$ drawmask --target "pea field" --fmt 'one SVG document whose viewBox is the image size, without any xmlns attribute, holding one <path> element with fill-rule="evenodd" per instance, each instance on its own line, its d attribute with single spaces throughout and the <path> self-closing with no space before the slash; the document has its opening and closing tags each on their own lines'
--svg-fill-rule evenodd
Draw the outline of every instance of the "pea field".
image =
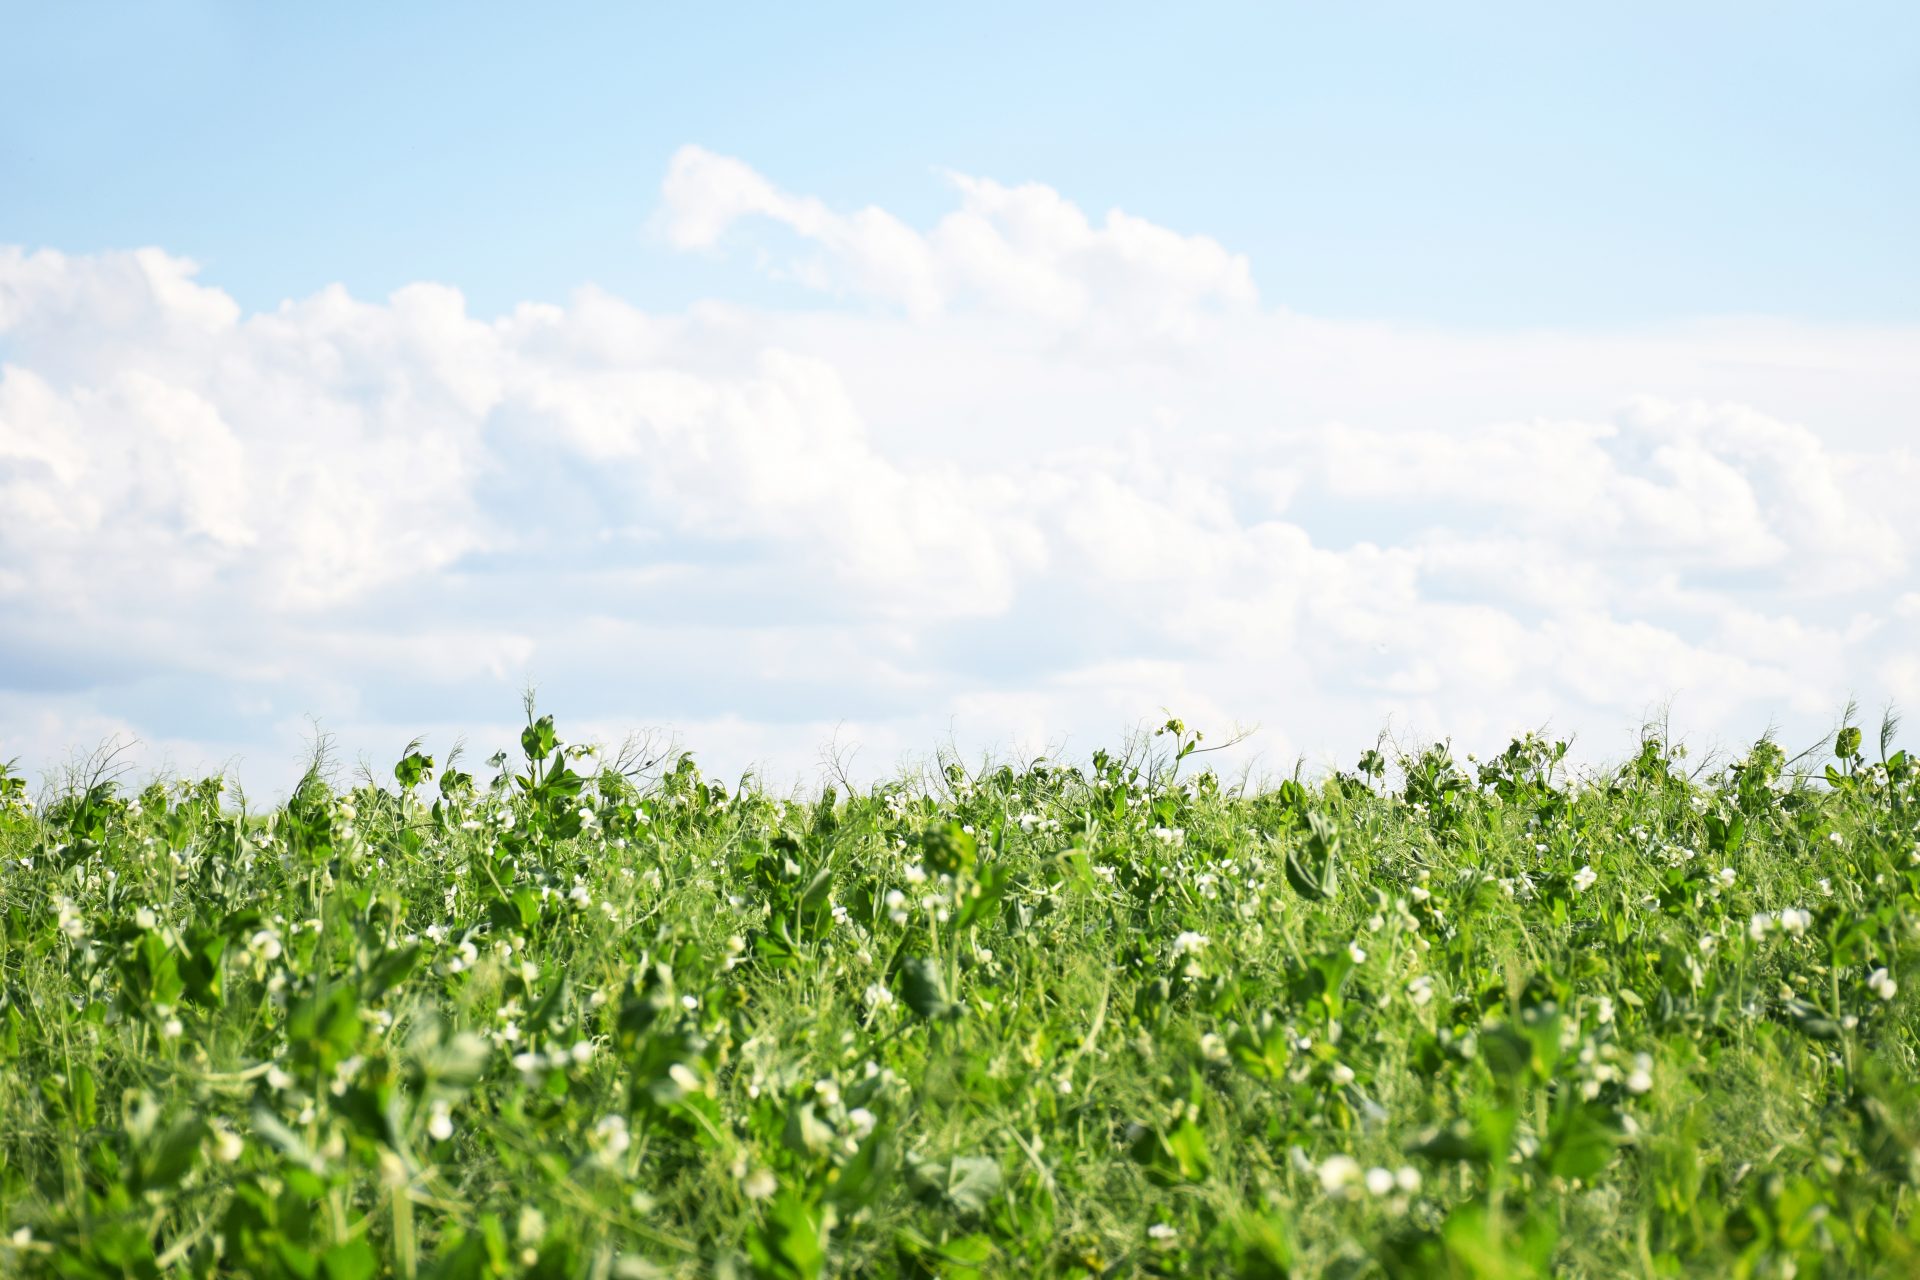
<svg viewBox="0 0 1920 1280">
<path fill-rule="evenodd" d="M 100 768 L 45 783 L 0 770 L 0 1275 L 28 1277 L 499 1277 L 1136 1276 L 1920 1276 L 1920 765 L 1883 732 L 1847 728 L 1796 759 L 1770 741 L 1698 763 L 1657 734 L 1615 768 L 1571 769 L 1565 745 L 1527 736 L 1494 757 L 1370 750 L 1350 769 L 1257 784 L 1215 774 L 1201 737 L 1178 721 L 1087 759 L 973 765 L 947 756 L 887 783 L 786 795 L 704 774 L 693 754 L 647 759 L 570 742 L 531 710 L 521 742 L 484 764 L 414 743 L 359 773 L 319 761 L 282 805 L 261 808 L 216 778 L 135 784 Z"/>
</svg>

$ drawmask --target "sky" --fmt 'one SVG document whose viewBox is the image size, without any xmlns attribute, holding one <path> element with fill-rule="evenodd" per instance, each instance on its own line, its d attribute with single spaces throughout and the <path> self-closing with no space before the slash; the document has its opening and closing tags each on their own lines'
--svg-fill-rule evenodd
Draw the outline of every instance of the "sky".
<svg viewBox="0 0 1920 1280">
<path fill-rule="evenodd" d="M 1658 716 L 1703 748 L 1735 749 L 1766 731 L 1811 744 L 1854 698 L 1873 713 L 1920 696 L 1920 244 L 1920 11 L 1904 5 L 970 6 L 937 12 L 881 7 L 30 5 L 0 2 L 0 757 L 41 773 L 110 740 L 143 769 L 226 770 L 255 789 L 285 789 L 318 728 L 348 757 L 388 761 L 414 736 L 487 754 L 510 742 L 528 684 L 575 738 L 655 728 L 719 770 L 806 781 L 830 752 L 872 776 L 938 749 L 1079 755 L 1174 713 L 1214 735 L 1254 729 L 1240 756 L 1273 771 L 1347 765 L 1379 735 L 1489 750 L 1532 728 L 1616 757 Z"/>
</svg>

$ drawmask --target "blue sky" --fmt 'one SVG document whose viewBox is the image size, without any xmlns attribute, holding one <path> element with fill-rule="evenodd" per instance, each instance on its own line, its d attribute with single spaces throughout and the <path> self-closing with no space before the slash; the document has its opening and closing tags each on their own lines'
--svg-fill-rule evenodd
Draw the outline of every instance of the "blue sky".
<svg viewBox="0 0 1920 1280">
<path fill-rule="evenodd" d="M 1587 759 L 1621 755 L 1654 716 L 1713 746 L 1817 739 L 1845 706 L 1920 703 L 1920 147 L 1920 8 L 1889 5 L 950 7 L 28 5 L 0 4 L 0 754 L 44 770 L 100 741 L 137 741 L 144 767 L 221 768 L 269 790 L 295 777 L 314 724 L 377 760 L 414 738 L 504 747 L 528 682 L 573 733 L 610 738 L 643 724 L 677 736 L 717 767 L 806 779 L 827 743 L 857 747 L 868 773 L 932 748 L 1082 752 L 1171 712 L 1210 731 L 1255 724 L 1245 760 L 1347 765 L 1378 736 L 1495 749 L 1528 728 L 1576 736 Z"/>
<path fill-rule="evenodd" d="M 643 304 L 676 305 L 717 290 L 779 304 L 781 290 L 664 254 L 637 236 L 668 156 L 687 142 L 747 158 L 776 181 L 838 205 L 878 204 L 915 220 L 942 207 L 938 169 L 1048 183 L 1092 209 L 1112 207 L 1221 240 L 1252 257 L 1264 295 L 1310 314 L 1455 325 L 1619 325 L 1706 314 L 1759 313 L 1837 320 L 1911 320 L 1919 304 L 1920 12 L 1910 5 L 1127 5 L 805 6 L 517 5 L 155 5 L 8 5 L 0 55 L 0 241 L 78 251 L 155 244 L 206 264 L 207 278 L 256 308 L 339 281 L 370 297 L 422 278 L 458 284 L 483 314 L 592 281 Z"/>
</svg>

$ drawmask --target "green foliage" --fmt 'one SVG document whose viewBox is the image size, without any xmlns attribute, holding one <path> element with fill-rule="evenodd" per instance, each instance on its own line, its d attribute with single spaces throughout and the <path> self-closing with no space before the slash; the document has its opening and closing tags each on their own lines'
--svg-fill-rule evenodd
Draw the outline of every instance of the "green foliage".
<svg viewBox="0 0 1920 1280">
<path fill-rule="evenodd" d="M 1128 753 L 939 772 L 797 803 L 705 776 L 691 754 L 628 776 L 529 711 L 519 761 L 482 780 L 408 743 L 386 784 L 340 790 L 312 772 L 276 810 L 233 809 L 217 779 L 126 791 L 99 779 L 34 801 L 13 766 L 0 767 L 0 1268 L 5 1276 L 560 1277 L 1411 1276 L 1920 1275 L 1920 964 L 1920 769 L 1881 732 L 1878 757 L 1851 726 L 1808 778 L 1769 740 L 1717 771 L 1689 768 L 1674 745 L 1650 737 L 1621 769 L 1575 777 L 1564 744 L 1526 736 L 1483 762 L 1438 745 L 1398 759 L 1370 750 L 1353 773 L 1240 789 L 1197 767 L 1203 737 L 1174 718 Z"/>
</svg>

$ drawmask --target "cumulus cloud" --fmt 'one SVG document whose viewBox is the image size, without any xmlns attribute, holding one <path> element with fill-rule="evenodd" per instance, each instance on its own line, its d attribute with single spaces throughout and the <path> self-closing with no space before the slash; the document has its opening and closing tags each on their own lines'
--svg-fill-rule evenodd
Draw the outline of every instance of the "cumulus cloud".
<svg viewBox="0 0 1920 1280">
<path fill-rule="evenodd" d="M 1471 526 L 1499 523 L 1600 558 L 1650 558 L 1663 567 L 1726 571 L 1771 570 L 1773 584 L 1822 592 L 1883 581 L 1905 567 L 1906 543 L 1889 518 L 1846 491 L 1843 457 L 1831 453 L 1813 431 L 1736 404 L 1672 403 L 1640 398 L 1608 421 L 1496 423 L 1479 430 L 1379 432 L 1333 425 L 1306 448 L 1316 480 L 1326 492 L 1354 500 L 1441 505 L 1433 518 Z"/>
<path fill-rule="evenodd" d="M 657 224 L 671 243 L 683 249 L 712 249 L 739 223 L 762 219 L 784 226 L 808 248 L 779 262 L 781 272 L 816 288 L 894 303 L 924 320 L 951 308 L 970 307 L 1032 319 L 1062 331 L 1190 340 L 1202 332 L 1204 318 L 1214 311 L 1244 312 L 1258 301 L 1249 262 L 1206 236 L 1181 234 L 1114 209 L 1097 226 L 1078 206 L 1043 184 L 1008 185 L 959 174 L 948 175 L 961 204 L 924 234 L 877 207 L 836 214 L 819 200 L 789 195 L 738 160 L 691 146 L 680 149 L 670 165 Z"/>
<path fill-rule="evenodd" d="M 524 679 L 584 727 L 670 721 L 722 763 L 803 771 L 829 736 L 862 742 L 871 768 L 952 735 L 964 746 L 1090 744 L 1169 708 L 1199 723 L 1260 722 L 1266 755 L 1359 749 L 1381 727 L 1481 741 L 1547 722 L 1614 748 L 1665 698 L 1701 733 L 1739 739 L 1776 724 L 1816 733 L 1848 695 L 1912 697 L 1917 517 L 1901 499 L 1920 479 L 1897 406 L 1917 403 L 1915 334 L 1734 322 L 1628 335 L 1438 334 L 1313 320 L 1260 306 L 1247 261 L 1212 241 L 1113 212 L 1096 221 L 1052 189 L 952 177 L 957 207 L 923 230 L 876 208 L 847 213 L 782 190 L 742 162 L 688 147 L 668 169 L 656 228 L 682 251 L 724 251 L 758 221 L 786 229 L 798 248 L 764 251 L 768 269 L 824 290 L 811 312 L 710 304 L 659 314 L 593 289 L 482 320 L 452 287 L 419 283 L 372 302 L 336 289 L 248 314 L 186 261 L 157 250 L 79 255 L 0 248 L 0 749 L 46 762 L 105 726 L 282 782 L 316 714 L 351 746 L 386 752 L 417 732 L 500 734 Z"/>
</svg>

